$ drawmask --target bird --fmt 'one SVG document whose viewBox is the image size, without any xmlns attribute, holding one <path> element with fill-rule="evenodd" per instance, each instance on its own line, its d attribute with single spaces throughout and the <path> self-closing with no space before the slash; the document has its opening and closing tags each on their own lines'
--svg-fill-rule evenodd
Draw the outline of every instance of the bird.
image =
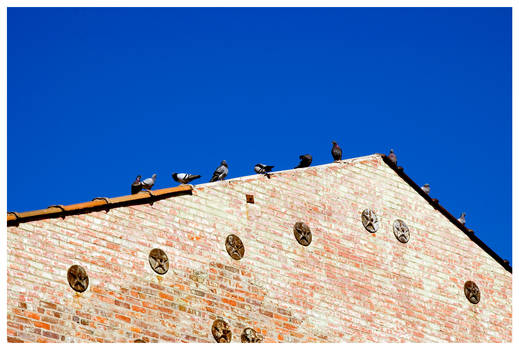
<svg viewBox="0 0 519 350">
<path fill-rule="evenodd" d="M 425 193 L 429 195 L 430 191 L 430 185 L 426 183 L 427 184 L 424 184 L 421 188 Z"/>
<path fill-rule="evenodd" d="M 201 175 L 195 175 L 184 173 L 173 173 L 172 176 L 173 179 L 178 182 L 184 184 L 186 184 L 192 181 L 201 177 Z"/>
<path fill-rule="evenodd" d="M 257 174 L 265 174 L 270 180 L 270 176 L 269 172 L 273 170 L 272 169 L 274 166 L 267 165 L 259 163 L 255 165 L 254 169 Z"/>
<path fill-rule="evenodd" d="M 395 154 L 393 149 L 390 149 L 390 153 L 389 153 L 388 157 L 396 166 L 397 164 L 397 159 L 396 154 Z"/>
<path fill-rule="evenodd" d="M 141 175 L 138 175 L 135 180 L 131 185 L 131 194 L 135 194 L 141 191 L 142 189 L 142 184 L 140 180 L 141 180 Z"/>
<path fill-rule="evenodd" d="M 302 168 L 310 166 L 310 165 L 312 161 L 312 157 L 310 154 L 307 154 L 299 156 L 300 160 L 300 163 L 294 168 Z"/>
<path fill-rule="evenodd" d="M 334 159 L 334 161 L 340 161 L 342 158 L 342 150 L 335 141 L 332 141 L 333 146 L 331 152 L 332 156 Z"/>
<path fill-rule="evenodd" d="M 465 211 L 464 213 L 463 211 L 461 215 L 459 219 L 458 217 L 458 221 L 462 224 L 465 225 L 466 221 L 465 217 L 466 215 Z"/>
<path fill-rule="evenodd" d="M 223 159 L 219 167 L 215 170 L 211 179 L 210 178 L 210 182 L 212 182 L 224 180 L 228 173 L 228 166 L 226 161 L 224 160 Z"/>
<path fill-rule="evenodd" d="M 141 182 L 142 186 L 143 189 L 147 190 L 151 190 L 151 189 L 154 185 L 157 175 L 155 174 L 153 174 L 151 178 L 148 178 L 144 180 Z"/>
</svg>

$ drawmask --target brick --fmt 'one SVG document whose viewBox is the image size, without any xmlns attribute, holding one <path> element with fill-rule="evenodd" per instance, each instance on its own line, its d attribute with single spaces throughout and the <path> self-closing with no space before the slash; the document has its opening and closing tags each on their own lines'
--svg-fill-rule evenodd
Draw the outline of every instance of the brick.
<svg viewBox="0 0 519 350">
<path fill-rule="evenodd" d="M 253 176 L 215 183 L 197 185 L 192 194 L 161 199 L 151 204 L 136 204 L 59 218 L 35 220 L 7 227 L 7 332 L 8 342 L 132 342 L 137 338 L 149 342 L 214 342 L 210 327 L 216 318 L 226 319 L 233 332 L 233 342 L 238 342 L 244 327 L 252 327 L 263 334 L 267 342 L 510 342 L 512 338 L 512 276 L 406 183 L 376 155 L 336 163 L 275 173 L 271 177 Z M 83 265 L 90 278 L 89 288 L 83 293 L 75 293 L 67 284 L 66 271 L 73 264 Z M 148 253 L 155 247 L 163 249 L 169 257 L 169 272 L 159 276 L 149 267 Z M 231 259 L 225 248 L 225 239 L 231 233 L 240 236 L 245 248 L 245 256 L 240 260 Z M 298 245 L 292 228 L 296 221 L 305 221 L 312 230 L 313 240 L 308 247 Z M 380 228 L 373 234 L 364 229 L 360 214 L 367 208 L 373 209 L 380 218 Z M 398 218 L 405 221 L 411 232 L 411 240 L 404 245 L 395 239 L 391 225 Z M 463 284 L 468 280 L 476 281 L 483 299 L 476 305 L 470 304 L 464 295 Z M 253 194 L 256 203 L 247 205 L 244 194 Z"/>
</svg>

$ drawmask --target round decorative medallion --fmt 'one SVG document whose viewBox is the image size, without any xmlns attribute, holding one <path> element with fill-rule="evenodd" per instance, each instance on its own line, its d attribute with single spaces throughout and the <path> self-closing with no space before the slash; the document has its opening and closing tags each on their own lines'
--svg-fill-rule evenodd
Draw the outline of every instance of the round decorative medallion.
<svg viewBox="0 0 519 350">
<path fill-rule="evenodd" d="M 406 243 L 409 241 L 410 237 L 410 232 L 408 227 L 405 223 L 405 222 L 399 219 L 398 219 L 394 221 L 393 227 L 393 231 L 396 238 L 402 243 Z"/>
<path fill-rule="evenodd" d="M 149 263 L 152 269 L 158 274 L 162 275 L 166 273 L 168 273 L 167 272 L 169 268 L 169 261 L 168 257 L 164 251 L 158 248 L 155 248 L 150 251 L 149 256 Z"/>
<path fill-rule="evenodd" d="M 241 240 L 238 236 L 232 234 L 228 236 L 227 236 L 225 244 L 228 253 L 233 259 L 238 260 L 242 259 L 244 255 L 244 246 Z"/>
<path fill-rule="evenodd" d="M 89 283 L 89 279 L 87 274 L 84 268 L 78 265 L 73 265 L 68 269 L 67 276 L 68 282 L 71 288 L 76 291 L 81 293 L 85 291 L 88 287 Z"/>
<path fill-rule="evenodd" d="M 248 327 L 244 329 L 241 335 L 241 342 L 244 343 L 258 343 L 262 342 L 263 338 L 263 336 L 259 334 L 253 329 Z"/>
<path fill-rule="evenodd" d="M 312 234 L 310 229 L 308 225 L 302 222 L 296 222 L 293 229 L 294 235 L 296 239 L 301 245 L 306 246 L 310 245 L 312 241 Z"/>
<path fill-rule="evenodd" d="M 376 232 L 378 229 L 379 225 L 378 218 L 374 211 L 370 209 L 365 209 L 362 213 L 362 222 L 366 230 L 372 233 Z"/>
<path fill-rule="evenodd" d="M 467 298 L 471 303 L 475 304 L 479 303 L 480 299 L 480 291 L 478 287 L 475 283 L 471 281 L 467 281 L 464 286 L 464 291 Z"/>
<path fill-rule="evenodd" d="M 228 325 L 224 320 L 218 319 L 213 322 L 212 329 L 212 334 L 216 341 L 216 342 L 221 343 L 230 343 L 232 338 L 232 333 Z"/>
</svg>

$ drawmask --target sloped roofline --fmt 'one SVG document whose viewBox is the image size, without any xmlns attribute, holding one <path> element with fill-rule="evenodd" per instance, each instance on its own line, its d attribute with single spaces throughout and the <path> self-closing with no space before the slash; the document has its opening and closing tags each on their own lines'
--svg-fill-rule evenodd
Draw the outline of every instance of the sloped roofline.
<svg viewBox="0 0 519 350">
<path fill-rule="evenodd" d="M 147 192 L 145 191 L 132 195 L 110 198 L 102 197 L 96 198 L 91 201 L 70 205 L 55 205 L 45 209 L 23 212 L 19 213 L 10 211 L 7 215 L 7 226 L 16 226 L 20 223 L 48 218 L 63 217 L 70 215 L 86 213 L 94 211 L 108 210 L 118 207 L 138 204 L 151 203 L 158 200 L 180 195 L 192 194 L 193 187 L 190 185 L 181 185 L 176 187 L 161 189 Z M 475 235 L 473 230 L 469 229 L 458 221 L 452 214 L 439 204 L 438 199 L 433 199 L 427 194 L 406 174 L 401 166 L 397 166 L 384 154 L 377 153 L 372 155 L 379 156 L 399 176 L 419 194 L 432 206 L 441 213 L 453 224 L 469 237 L 469 239 L 479 246 L 506 270 L 512 274 L 512 267 L 496 253 Z M 295 170 L 295 168 L 283 171 L 273 172 L 273 174 Z M 366 158 L 371 156 L 365 156 L 363 157 L 353 158 L 348 160 L 358 160 L 361 158 Z"/>
<path fill-rule="evenodd" d="M 469 229 L 458 221 L 449 211 L 439 204 L 439 200 L 435 198 L 432 198 L 427 194 L 406 174 L 401 166 L 396 166 L 385 154 L 379 154 L 387 165 L 392 169 L 409 185 L 425 199 L 431 205 L 442 214 L 453 224 L 457 227 L 469 237 L 469 239 L 479 246 L 506 270 L 512 274 L 512 267 L 503 259 L 482 241 L 476 236 L 473 230 Z"/>
</svg>

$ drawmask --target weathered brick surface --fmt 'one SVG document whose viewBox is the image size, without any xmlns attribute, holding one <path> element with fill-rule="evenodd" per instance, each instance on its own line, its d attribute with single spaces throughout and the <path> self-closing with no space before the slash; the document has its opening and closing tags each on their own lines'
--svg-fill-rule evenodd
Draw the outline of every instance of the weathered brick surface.
<svg viewBox="0 0 519 350">
<path fill-rule="evenodd" d="M 86 214 L 34 221 L 8 228 L 7 313 L 7 336 L 9 342 L 129 342 L 140 338 L 152 342 L 213 342 L 210 325 L 218 317 L 229 322 L 236 343 L 244 327 L 251 327 L 262 333 L 265 342 L 446 342 L 511 342 L 511 275 L 431 206 L 388 167 L 377 154 L 333 164 L 275 173 L 270 180 L 261 175 L 196 186 L 193 194 L 161 200 L 151 205 L 136 205 Z M 88 271 L 90 282 L 88 290 L 80 294 L 69 288 L 66 276 L 67 268 L 77 263 Z M 148 262 L 149 250 L 158 247 L 169 255 L 170 270 L 163 276 L 155 275 Z M 240 237 L 245 246 L 245 258 L 235 262 L 226 252 L 225 239 L 231 233 Z M 312 230 L 313 242 L 305 248 L 295 241 L 292 229 L 296 221 L 306 222 Z M 365 230 L 361 221 L 361 213 L 366 207 L 375 210 L 381 222 L 378 231 L 373 234 Z M 410 228 L 411 238 L 408 244 L 397 242 L 392 231 L 392 222 L 398 218 L 404 220 Z M 464 296 L 463 285 L 468 280 L 476 281 L 481 291 L 481 302 L 473 306 Z M 254 194 L 255 204 L 246 204 L 245 194 Z"/>
</svg>

